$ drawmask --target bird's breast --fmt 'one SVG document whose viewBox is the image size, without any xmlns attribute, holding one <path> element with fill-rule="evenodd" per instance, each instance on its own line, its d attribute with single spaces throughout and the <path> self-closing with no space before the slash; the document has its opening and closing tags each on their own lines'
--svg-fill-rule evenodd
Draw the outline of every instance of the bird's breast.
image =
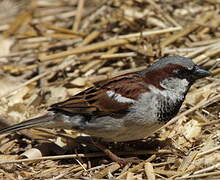
<svg viewBox="0 0 220 180">
<path fill-rule="evenodd" d="M 184 100 L 179 100 L 173 101 L 169 99 L 164 99 L 164 100 L 160 102 L 160 104 L 159 108 L 160 108 L 157 113 L 158 121 L 163 122 L 167 122 L 171 119 L 178 113 L 183 101 Z"/>
<path fill-rule="evenodd" d="M 181 106 L 184 99 L 184 96 L 177 95 L 174 93 L 168 91 L 164 91 L 154 90 L 153 92 L 149 92 L 142 94 L 135 104 L 131 107 L 131 111 L 127 117 L 131 117 L 127 119 L 136 119 L 136 123 L 144 125 L 147 124 L 161 123 L 165 123 L 175 116 L 178 112 Z"/>
</svg>

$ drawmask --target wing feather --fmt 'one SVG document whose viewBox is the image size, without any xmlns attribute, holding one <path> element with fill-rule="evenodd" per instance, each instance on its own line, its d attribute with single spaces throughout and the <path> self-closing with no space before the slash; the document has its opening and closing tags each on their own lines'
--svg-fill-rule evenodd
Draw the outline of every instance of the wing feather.
<svg viewBox="0 0 220 180">
<path fill-rule="evenodd" d="M 142 77 L 138 76 L 138 74 L 133 74 L 133 73 L 114 78 L 108 81 L 99 83 L 95 86 L 87 89 L 72 97 L 63 102 L 57 103 L 51 106 L 50 110 L 55 111 L 60 111 L 73 114 L 83 114 L 99 116 L 102 115 L 107 115 L 121 112 L 125 113 L 132 104 L 137 100 L 141 93 L 148 91 L 147 87 L 146 87 Z M 131 101 L 120 101 L 120 98 L 126 98 Z M 109 96 L 109 91 L 114 92 L 117 97 L 113 95 Z"/>
</svg>

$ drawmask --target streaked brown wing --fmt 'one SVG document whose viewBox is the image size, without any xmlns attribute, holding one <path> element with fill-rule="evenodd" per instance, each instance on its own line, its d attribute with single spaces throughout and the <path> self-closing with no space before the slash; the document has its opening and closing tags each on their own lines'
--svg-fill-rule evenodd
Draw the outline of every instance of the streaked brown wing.
<svg viewBox="0 0 220 180">
<path fill-rule="evenodd" d="M 85 90 L 65 101 L 52 105 L 50 110 L 55 111 L 60 111 L 75 114 L 99 115 L 106 115 L 115 113 L 120 112 L 126 112 L 132 103 L 120 102 L 109 96 L 106 92 L 108 91 L 112 91 L 124 97 L 135 100 L 137 99 L 140 93 L 148 91 L 144 84 L 143 79 L 135 74 L 127 74 L 129 75 L 120 76 L 115 78 L 108 81 L 99 83 L 95 86 Z"/>
</svg>

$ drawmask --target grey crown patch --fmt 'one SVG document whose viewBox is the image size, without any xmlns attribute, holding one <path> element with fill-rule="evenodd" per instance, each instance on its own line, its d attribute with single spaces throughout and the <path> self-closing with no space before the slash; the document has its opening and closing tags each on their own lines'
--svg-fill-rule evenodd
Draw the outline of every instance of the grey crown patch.
<svg viewBox="0 0 220 180">
<path fill-rule="evenodd" d="M 180 56 L 168 56 L 163 58 L 162 58 L 154 64 L 149 67 L 148 70 L 149 71 L 156 69 L 159 69 L 164 67 L 168 64 L 175 64 L 180 65 L 188 69 L 188 70 L 192 70 L 194 66 L 195 65 L 191 59 Z"/>
</svg>

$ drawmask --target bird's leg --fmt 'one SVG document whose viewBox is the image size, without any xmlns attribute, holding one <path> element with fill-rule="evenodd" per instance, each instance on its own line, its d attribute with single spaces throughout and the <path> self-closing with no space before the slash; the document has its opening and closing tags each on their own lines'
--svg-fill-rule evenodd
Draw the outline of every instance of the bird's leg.
<svg viewBox="0 0 220 180">
<path fill-rule="evenodd" d="M 116 162 L 121 166 L 125 166 L 127 164 L 131 162 L 135 162 L 140 161 L 139 159 L 135 157 L 127 158 L 122 158 L 118 156 L 112 152 L 107 148 L 103 145 L 99 143 L 95 142 L 92 138 L 92 143 L 98 148 L 104 152 L 110 159 Z"/>
</svg>

